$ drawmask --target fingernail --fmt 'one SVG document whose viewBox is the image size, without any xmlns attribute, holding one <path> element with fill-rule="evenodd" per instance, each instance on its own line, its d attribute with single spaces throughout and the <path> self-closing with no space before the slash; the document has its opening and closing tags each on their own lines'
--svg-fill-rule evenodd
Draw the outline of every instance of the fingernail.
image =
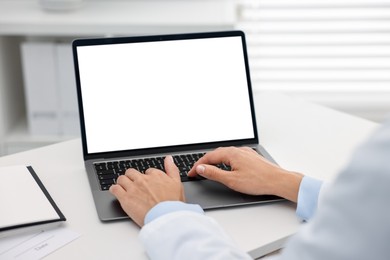
<svg viewBox="0 0 390 260">
<path fill-rule="evenodd" d="M 203 165 L 198 165 L 196 168 L 196 172 L 199 174 L 203 174 L 205 170 L 205 166 Z"/>
<path fill-rule="evenodd" d="M 173 157 L 170 155 L 167 156 L 169 160 L 173 163 L 174 163 Z"/>
</svg>

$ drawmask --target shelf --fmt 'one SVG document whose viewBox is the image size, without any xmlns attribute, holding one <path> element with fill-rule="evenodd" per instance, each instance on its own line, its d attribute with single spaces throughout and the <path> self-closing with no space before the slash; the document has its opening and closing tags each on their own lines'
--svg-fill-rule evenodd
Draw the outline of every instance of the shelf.
<svg viewBox="0 0 390 260">
<path fill-rule="evenodd" d="M 73 11 L 53 12 L 43 10 L 39 5 L 39 1 L 0 1 L 0 35 L 61 36 L 74 36 L 81 35 L 85 36 L 104 35 L 139 34 L 145 34 L 202 31 L 233 29 L 236 19 L 235 0 L 188 0 L 184 1 L 174 0 L 151 0 L 145 1 L 133 0 L 131 1 L 85 1 L 81 8 Z"/>
<path fill-rule="evenodd" d="M 22 119 L 14 129 L 13 127 L 20 118 L 25 117 L 24 91 L 22 79 L 23 79 L 20 61 L 20 53 L 19 46 L 25 39 L 30 40 L 42 39 L 54 41 L 84 37 L 119 36 L 130 35 L 161 34 L 171 33 L 228 30 L 234 29 L 236 18 L 236 0 L 155 0 L 101 1 L 85 0 L 81 8 L 70 11 L 47 11 L 42 9 L 38 0 L 20 0 L 16 1 L 2 0 L 0 6 L 0 155 L 17 152 L 77 137 L 53 136 L 33 136 L 28 133 L 26 120 Z"/>
<path fill-rule="evenodd" d="M 27 121 L 24 117 L 23 119 L 20 119 L 16 126 L 13 127 L 6 136 L 4 142 L 4 153 L 9 154 L 28 150 L 52 144 L 59 142 L 76 138 L 79 136 L 61 136 L 51 135 L 53 136 L 47 135 L 32 135 L 28 132 Z"/>
</svg>

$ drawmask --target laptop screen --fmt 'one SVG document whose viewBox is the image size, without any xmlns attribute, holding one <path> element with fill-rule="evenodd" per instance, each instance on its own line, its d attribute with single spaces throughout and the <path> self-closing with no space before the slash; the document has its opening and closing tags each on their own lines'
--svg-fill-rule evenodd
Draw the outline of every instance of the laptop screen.
<svg viewBox="0 0 390 260">
<path fill-rule="evenodd" d="M 249 74 L 247 70 L 244 43 L 241 35 L 231 35 L 222 37 L 158 38 L 138 37 L 136 41 L 132 41 L 130 36 L 128 42 L 123 38 L 118 43 L 114 40 L 104 41 L 100 44 L 90 40 L 92 44 L 84 43 L 77 46 L 77 40 L 74 46 L 82 124 L 82 132 L 88 154 L 130 150 L 231 141 L 257 138 L 251 98 Z"/>
</svg>

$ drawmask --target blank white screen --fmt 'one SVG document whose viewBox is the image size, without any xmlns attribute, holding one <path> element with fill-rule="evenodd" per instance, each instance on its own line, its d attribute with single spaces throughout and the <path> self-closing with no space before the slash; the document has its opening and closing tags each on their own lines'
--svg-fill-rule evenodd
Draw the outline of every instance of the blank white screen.
<svg viewBox="0 0 390 260">
<path fill-rule="evenodd" d="M 81 87 L 83 103 L 88 153 L 92 153 L 192 144 L 253 138 L 254 136 L 241 37 L 224 37 L 189 40 L 182 40 L 140 43 L 115 44 L 77 47 Z"/>
</svg>

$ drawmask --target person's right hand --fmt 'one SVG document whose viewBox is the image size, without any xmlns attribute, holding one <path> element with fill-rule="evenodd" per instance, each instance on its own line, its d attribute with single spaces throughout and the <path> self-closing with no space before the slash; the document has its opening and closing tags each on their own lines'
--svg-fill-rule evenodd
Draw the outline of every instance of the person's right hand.
<svg viewBox="0 0 390 260">
<path fill-rule="evenodd" d="M 247 147 L 238 148 L 236 147 L 229 147 L 225 148 L 219 148 L 213 151 L 207 153 L 195 163 L 193 167 L 187 175 L 193 177 L 199 175 L 211 180 L 217 181 L 236 191 L 252 195 L 262 195 L 266 194 L 279 196 L 295 202 L 297 201 L 299 186 L 303 175 L 298 173 L 287 171 L 268 161 L 251 148 Z M 214 166 L 223 163 L 231 167 L 231 171 L 225 171 Z"/>
</svg>

